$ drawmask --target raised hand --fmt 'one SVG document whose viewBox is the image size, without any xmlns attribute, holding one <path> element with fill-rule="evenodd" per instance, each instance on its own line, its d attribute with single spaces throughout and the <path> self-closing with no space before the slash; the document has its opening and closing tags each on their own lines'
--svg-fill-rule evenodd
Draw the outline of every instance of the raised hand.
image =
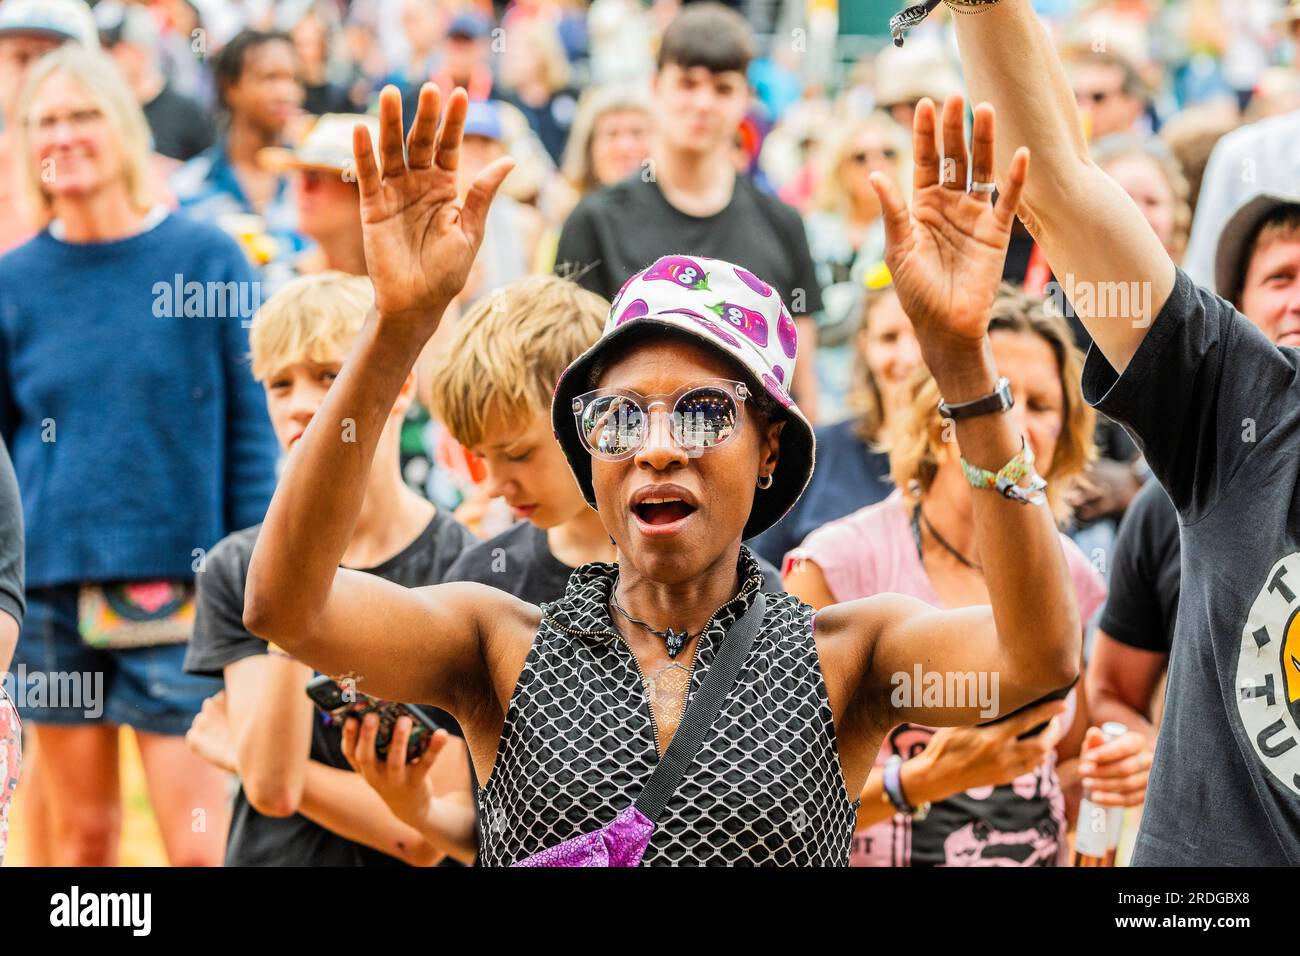
<svg viewBox="0 0 1300 956">
<path fill-rule="evenodd" d="M 481 171 L 461 203 L 457 186 L 457 169 L 468 99 L 462 88 L 452 92 L 439 126 L 440 96 L 437 87 L 426 83 L 420 92 L 417 111 L 403 151 L 401 96 L 393 85 L 385 88 L 380 96 L 379 167 L 365 126 L 354 128 L 353 146 L 358 178 L 365 257 L 380 317 L 426 339 L 435 331 L 444 308 L 463 287 L 483 236 L 488 208 L 500 184 L 513 167 L 513 160 L 503 157 Z"/>
<path fill-rule="evenodd" d="M 932 100 L 922 99 L 915 112 L 913 136 L 914 168 L 913 195 L 910 213 L 895 184 L 878 172 L 870 178 L 882 204 L 887 243 L 886 258 L 901 304 L 913 322 L 922 345 L 950 342 L 957 345 L 979 343 L 986 332 L 990 309 L 1001 279 L 1009 237 L 1028 170 L 1029 152 L 1023 147 L 1014 154 L 997 206 L 992 205 L 990 191 L 967 191 L 968 158 L 963 121 L 964 100 L 955 94 L 943 106 L 943 139 L 947 155 L 942 163 L 936 138 L 936 110 Z M 973 183 L 993 183 L 994 125 L 993 107 L 983 103 L 975 109 L 970 162 Z"/>
</svg>

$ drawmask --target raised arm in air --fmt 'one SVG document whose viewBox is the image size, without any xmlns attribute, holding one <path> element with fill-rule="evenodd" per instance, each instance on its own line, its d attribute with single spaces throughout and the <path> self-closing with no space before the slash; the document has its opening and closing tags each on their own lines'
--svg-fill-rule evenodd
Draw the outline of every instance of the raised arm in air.
<svg viewBox="0 0 1300 956">
<path fill-rule="evenodd" d="M 485 622 L 501 623 L 528 613 L 528 606 L 497 590 L 464 583 L 411 590 L 366 573 L 338 568 L 356 521 L 379 437 L 401 387 L 452 298 L 463 285 L 482 237 L 488 206 L 512 162 L 500 159 L 481 172 L 462 204 L 457 199 L 456 173 L 467 103 L 463 89 L 452 93 L 439 129 L 439 93 L 433 85 L 424 86 L 404 154 L 400 95 L 390 86 L 381 94 L 378 164 L 366 129 L 358 125 L 354 137 L 366 259 L 377 305 L 318 413 L 289 457 L 257 541 L 248 575 L 244 615 L 245 627 L 326 674 L 354 674 L 361 690 L 386 698 L 435 704 L 455 713 L 490 688 L 484 645 Z"/>
</svg>

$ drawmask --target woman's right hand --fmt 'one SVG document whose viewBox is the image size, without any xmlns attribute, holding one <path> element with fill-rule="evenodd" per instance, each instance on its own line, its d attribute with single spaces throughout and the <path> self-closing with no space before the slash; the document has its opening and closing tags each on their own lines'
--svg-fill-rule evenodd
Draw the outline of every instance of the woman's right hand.
<svg viewBox="0 0 1300 956">
<path fill-rule="evenodd" d="M 909 775 L 914 782 L 905 782 L 904 790 L 914 803 L 940 800 L 974 788 L 1009 784 L 1016 778 L 1041 766 L 1055 747 L 1063 732 L 1059 716 L 1065 709 L 1064 701 L 1056 700 L 1038 704 L 1006 720 L 987 725 L 942 728 L 936 731 L 922 753 L 907 763 L 918 763 Z M 1015 737 L 1046 721 L 1050 723 L 1041 733 L 1022 741 Z"/>
<path fill-rule="evenodd" d="M 459 88 L 451 93 L 439 128 L 440 95 L 436 86 L 426 83 L 420 92 L 416 115 L 403 149 L 401 96 L 395 87 L 386 87 L 380 96 L 379 164 L 374 154 L 368 131 L 360 123 L 354 128 L 353 144 L 359 188 L 364 248 L 368 272 L 374 286 L 376 308 L 383 321 L 410 334 L 422 344 L 432 336 L 447 305 L 463 288 L 483 236 L 488 208 L 500 184 L 513 167 L 513 161 L 503 156 L 481 171 L 462 202 L 458 200 L 457 167 L 469 97 Z"/>
</svg>

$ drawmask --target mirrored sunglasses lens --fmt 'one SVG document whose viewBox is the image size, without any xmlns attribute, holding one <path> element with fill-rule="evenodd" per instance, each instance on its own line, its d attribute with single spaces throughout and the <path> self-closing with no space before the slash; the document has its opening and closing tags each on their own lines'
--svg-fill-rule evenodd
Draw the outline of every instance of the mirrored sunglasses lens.
<svg viewBox="0 0 1300 956">
<path fill-rule="evenodd" d="M 639 407 L 627 398 L 620 396 L 604 396 L 590 400 L 585 406 L 582 417 L 582 430 L 588 446 L 597 455 L 622 456 L 634 450 L 640 445 L 643 429 L 643 416 Z"/>
<path fill-rule="evenodd" d="M 734 433 L 738 417 L 736 401 L 730 393 L 721 388 L 702 388 L 691 391 L 679 400 L 674 410 L 673 419 L 678 439 L 684 447 L 708 449 L 721 444 Z"/>
</svg>

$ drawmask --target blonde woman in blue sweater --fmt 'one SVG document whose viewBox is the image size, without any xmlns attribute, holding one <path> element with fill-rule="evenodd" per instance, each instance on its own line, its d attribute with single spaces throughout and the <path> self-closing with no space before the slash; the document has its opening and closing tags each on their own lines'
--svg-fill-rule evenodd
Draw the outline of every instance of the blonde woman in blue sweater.
<svg viewBox="0 0 1300 956">
<path fill-rule="evenodd" d="M 186 221 L 148 203 L 147 125 L 123 80 L 99 52 L 64 47 L 35 65 L 20 96 L 14 150 L 38 235 L 0 259 L 0 432 L 10 449 L 21 493 L 27 536 L 28 611 L 13 660 L 18 712 L 35 731 L 40 757 L 39 791 L 28 796 L 50 810 L 55 865 L 114 865 L 121 818 L 118 773 L 119 726 L 132 726 L 143 758 L 150 796 L 172 864 L 218 864 L 227 823 L 222 774 L 188 751 L 183 736 L 204 698 L 220 685 L 183 673 L 182 665 L 192 612 L 192 581 L 208 549 L 225 534 L 260 521 L 273 488 L 276 447 L 259 391 L 246 366 L 247 322 L 260 292 L 238 247 L 215 228 Z"/>
</svg>

